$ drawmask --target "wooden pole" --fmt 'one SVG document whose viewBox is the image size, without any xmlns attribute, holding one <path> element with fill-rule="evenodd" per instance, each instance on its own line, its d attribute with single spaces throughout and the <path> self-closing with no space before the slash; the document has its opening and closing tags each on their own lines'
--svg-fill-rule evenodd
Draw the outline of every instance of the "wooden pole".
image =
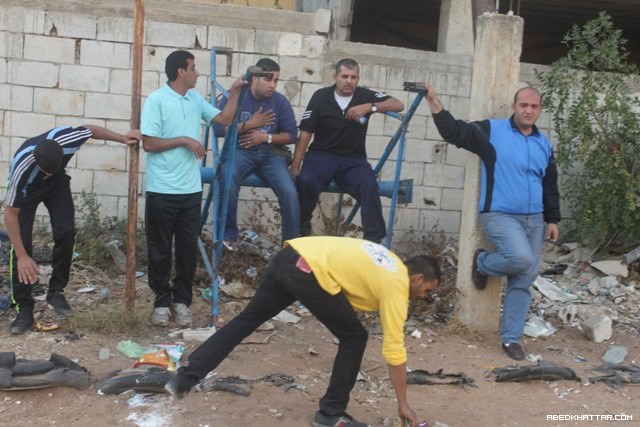
<svg viewBox="0 0 640 427">
<path fill-rule="evenodd" d="M 125 305 L 128 310 L 132 311 L 135 305 L 136 273 L 136 242 L 138 209 L 138 181 L 139 159 L 139 145 L 130 146 L 128 202 L 128 221 L 125 297 Z M 136 0 L 134 15 L 134 34 L 132 58 L 133 58 L 132 71 L 131 114 L 130 128 L 138 130 L 140 126 L 141 106 L 142 62 L 142 56 L 144 21 L 144 0 Z"/>
</svg>

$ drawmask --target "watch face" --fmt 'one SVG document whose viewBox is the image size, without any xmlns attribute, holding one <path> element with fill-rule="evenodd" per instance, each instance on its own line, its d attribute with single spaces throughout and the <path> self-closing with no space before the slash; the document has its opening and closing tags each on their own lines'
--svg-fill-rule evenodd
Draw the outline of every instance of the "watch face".
<svg viewBox="0 0 640 427">
<path fill-rule="evenodd" d="M 371 111 L 375 113 L 376 111 L 377 113 L 377 106 L 374 104 L 373 106 L 372 104 Z"/>
</svg>

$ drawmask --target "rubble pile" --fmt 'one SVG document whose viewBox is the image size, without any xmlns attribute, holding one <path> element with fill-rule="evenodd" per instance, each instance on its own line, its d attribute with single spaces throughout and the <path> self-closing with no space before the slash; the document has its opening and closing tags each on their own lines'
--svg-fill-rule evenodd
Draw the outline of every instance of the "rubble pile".
<svg viewBox="0 0 640 427">
<path fill-rule="evenodd" d="M 542 331 L 544 323 L 550 328 L 550 323 L 559 323 L 567 327 L 580 328 L 587 338 L 595 342 L 601 342 L 610 338 L 613 326 L 629 330 L 636 333 L 640 332 L 640 276 L 637 271 L 638 261 L 629 262 L 631 258 L 623 256 L 598 260 L 594 259 L 593 250 L 581 247 L 576 244 L 557 245 L 546 243 L 539 276 L 532 288 L 533 298 L 530 310 L 529 335 L 536 336 L 532 331 L 532 323 L 542 320 L 541 328 L 537 328 L 540 336 L 553 331 Z"/>
</svg>

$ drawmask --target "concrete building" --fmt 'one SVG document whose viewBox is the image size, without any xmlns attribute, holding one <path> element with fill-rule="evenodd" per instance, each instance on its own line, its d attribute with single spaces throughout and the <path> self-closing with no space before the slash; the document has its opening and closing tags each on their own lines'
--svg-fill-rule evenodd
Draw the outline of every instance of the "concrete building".
<svg viewBox="0 0 640 427">
<path fill-rule="evenodd" d="M 258 58 L 266 55 L 277 60 L 282 67 L 280 89 L 290 99 L 298 119 L 313 91 L 331 82 L 331 65 L 344 56 L 354 57 L 361 63 L 362 84 L 392 94 L 409 105 L 414 94 L 402 91 L 403 81 L 433 81 L 447 107 L 459 118 L 469 119 L 472 75 L 474 18 L 479 2 L 457 0 L 396 2 L 398 11 L 424 3 L 432 8 L 431 19 L 438 17 L 436 49 L 419 49 L 348 41 L 351 34 L 363 34 L 358 16 L 367 2 L 339 0 L 278 1 L 146 0 L 143 71 L 143 97 L 164 83 L 164 58 L 174 49 L 187 49 L 195 53 L 201 76 L 197 88 L 202 94 L 209 93 L 210 47 L 224 48 L 227 53 L 216 57 L 217 79 L 226 86 Z M 134 0 L 67 0 L 55 2 L 40 0 L 0 0 L 0 181 L 6 182 L 11 156 L 24 139 L 57 125 L 94 123 L 123 131 L 129 127 L 130 107 Z M 459 233 L 463 199 L 466 153 L 441 141 L 424 102 L 410 124 L 402 177 L 414 179 L 413 203 L 398 207 L 393 246 L 422 245 L 425 235 L 434 232 L 455 236 Z M 126 218 L 127 206 L 128 151 L 122 145 L 92 141 L 80 150 L 69 166 L 74 193 L 91 192 L 97 194 L 104 215 Z M 247 227 L 260 218 L 272 217 L 271 212 L 277 205 L 270 190 L 245 188 L 241 194 L 241 220 Z M 378 114 L 369 125 L 368 151 L 372 162 L 378 159 L 399 122 Z M 139 176 L 139 217 L 144 214 L 144 157 L 142 153 Z M 532 82 L 534 65 L 521 64 L 519 81 Z M 336 202 L 336 195 L 325 195 L 322 200 L 324 214 L 330 216 Z M 394 164 L 390 161 L 381 178 L 390 180 Z M 542 117 L 541 126 L 549 130 L 549 116 Z M 254 7 L 218 3 L 243 3 Z M 381 24 L 375 25 L 377 35 Z"/>
</svg>

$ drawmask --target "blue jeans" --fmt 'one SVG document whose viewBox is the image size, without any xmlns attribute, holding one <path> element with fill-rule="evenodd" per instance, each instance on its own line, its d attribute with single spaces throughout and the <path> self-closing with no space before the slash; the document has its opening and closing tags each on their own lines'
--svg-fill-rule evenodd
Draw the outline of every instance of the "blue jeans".
<svg viewBox="0 0 640 427">
<path fill-rule="evenodd" d="M 239 192 L 242 181 L 253 172 L 263 179 L 273 190 L 278 198 L 282 221 L 282 241 L 299 236 L 300 218 L 298 195 L 285 157 L 270 153 L 269 150 L 259 149 L 254 150 L 236 149 L 235 165 L 233 169 L 229 197 L 229 202 L 225 227 L 224 239 L 234 241 L 238 238 L 237 213 Z M 226 164 L 222 164 L 221 185 L 224 185 Z"/>
<path fill-rule="evenodd" d="M 480 213 L 480 219 L 487 237 L 497 247 L 495 252 L 482 252 L 478 258 L 478 270 L 485 275 L 494 276 L 507 276 L 507 283 L 503 306 L 501 337 L 502 342 L 506 344 L 519 341 L 523 333 L 531 299 L 530 287 L 537 278 L 545 230 L 543 214 L 523 215 L 506 214 L 498 212 Z"/>
</svg>

